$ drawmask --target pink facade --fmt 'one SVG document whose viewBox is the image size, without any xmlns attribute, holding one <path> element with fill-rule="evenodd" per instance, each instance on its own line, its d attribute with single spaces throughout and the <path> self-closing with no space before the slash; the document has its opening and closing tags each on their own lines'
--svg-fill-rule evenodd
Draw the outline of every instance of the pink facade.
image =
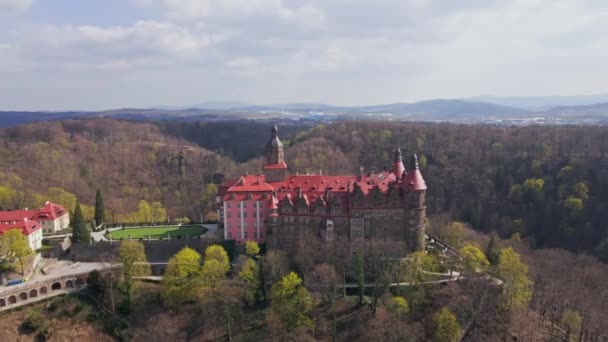
<svg viewBox="0 0 608 342">
<path fill-rule="evenodd" d="M 224 201 L 224 239 L 235 240 L 239 243 L 243 243 L 250 240 L 258 242 L 264 242 L 266 237 L 265 221 L 268 210 L 268 199 L 264 199 L 268 194 L 257 194 L 249 198 L 241 198 L 229 199 Z"/>
</svg>

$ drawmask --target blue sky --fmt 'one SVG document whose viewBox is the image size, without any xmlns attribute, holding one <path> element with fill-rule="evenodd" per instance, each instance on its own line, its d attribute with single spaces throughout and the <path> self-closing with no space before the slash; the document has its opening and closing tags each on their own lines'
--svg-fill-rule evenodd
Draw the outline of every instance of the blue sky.
<svg viewBox="0 0 608 342">
<path fill-rule="evenodd" d="M 254 103 L 311 102 L 352 105 L 413 101 L 434 98 L 455 98 L 479 95 L 566 95 L 607 93 L 608 83 L 608 0 L 213 0 L 0 0 L 0 110 L 98 109 L 163 105 L 185 105 L 211 101 L 236 101 Z"/>
</svg>

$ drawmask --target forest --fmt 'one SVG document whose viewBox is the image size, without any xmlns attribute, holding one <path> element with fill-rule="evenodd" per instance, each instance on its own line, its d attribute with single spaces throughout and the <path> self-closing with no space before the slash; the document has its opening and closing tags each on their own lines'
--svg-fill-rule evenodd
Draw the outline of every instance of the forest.
<svg viewBox="0 0 608 342">
<path fill-rule="evenodd" d="M 380 170 L 392 164 L 392 148 L 400 146 L 405 154 L 418 153 L 423 174 L 428 184 L 428 214 L 448 214 L 451 219 L 470 223 L 473 228 L 485 233 L 495 232 L 505 239 L 517 234 L 527 239 L 533 248 L 559 247 L 596 256 L 608 262 L 608 146 L 608 128 L 592 126 L 554 126 L 498 127 L 478 125 L 432 124 L 397 122 L 344 122 L 323 126 L 280 126 L 280 135 L 286 146 L 286 160 L 292 172 L 357 173 L 362 166 L 366 171 Z M 90 212 L 96 189 L 103 189 L 109 222 L 125 221 L 125 215 L 136 212 L 140 200 L 159 202 L 166 208 L 169 217 L 187 217 L 194 222 L 213 210 L 213 191 L 224 178 L 238 176 L 246 172 L 261 172 L 263 147 L 268 139 L 269 125 L 257 122 L 187 123 L 170 122 L 146 123 L 109 119 L 84 119 L 29 124 L 0 130 L 0 208 L 11 209 L 37 206 L 46 198 L 73 205 L 65 196 L 74 195 L 84 204 L 83 211 Z"/>
<path fill-rule="evenodd" d="M 553 126 L 497 127 L 482 125 L 431 124 L 397 122 L 346 122 L 325 126 L 288 128 L 282 138 L 287 145 L 286 160 L 292 172 L 322 172 L 329 174 L 358 173 L 361 166 L 367 171 L 381 170 L 392 165 L 392 148 L 401 147 L 405 154 L 418 153 L 423 174 L 428 185 L 429 214 L 447 213 L 452 219 L 470 223 L 475 229 L 486 233 L 495 232 L 505 239 L 516 233 L 527 238 L 533 248 L 561 247 L 577 252 L 584 252 L 608 261 L 608 174 L 608 128 L 592 126 Z M 240 155 L 253 155 L 258 157 L 242 162 L 239 171 L 261 172 L 263 164 L 260 155 L 267 137 L 268 127 L 255 123 L 232 124 L 236 127 L 225 133 L 219 129 L 213 131 L 214 124 L 202 124 L 189 128 L 193 143 L 201 143 L 204 147 L 214 148 L 199 137 L 212 131 L 225 143 L 223 150 L 238 150 Z M 165 126 L 165 130 L 174 134 L 182 132 L 183 128 Z M 248 141 L 253 136 L 257 143 L 241 144 L 240 141 Z M 249 130 L 243 128 L 247 125 L 251 125 Z"/>
<path fill-rule="evenodd" d="M 97 280 L 99 286 L 91 288 L 93 300 L 71 297 L 9 317 L 31 324 L 41 335 L 54 333 L 61 339 L 61 315 L 78 311 L 69 321 L 94 335 L 102 328 L 103 334 L 126 339 L 155 338 L 261 340 L 330 340 L 420 340 L 451 341 L 459 337 L 472 341 L 501 340 L 510 335 L 529 340 L 600 341 L 608 335 L 604 317 L 608 293 L 602 290 L 608 267 L 595 258 L 608 262 L 608 230 L 606 226 L 608 129 L 588 126 L 549 126 L 509 127 L 389 122 L 345 122 L 322 126 L 281 126 L 279 133 L 286 147 L 286 160 L 292 172 L 337 174 L 379 170 L 392 166 L 392 149 L 399 146 L 406 157 L 416 152 L 428 187 L 428 231 L 459 250 L 461 259 L 453 266 L 431 254 L 410 256 L 409 261 L 388 267 L 379 254 L 322 260 L 317 248 L 301 248 L 289 259 L 277 254 L 244 251 L 240 256 L 230 254 L 230 265 L 215 253 L 203 256 L 186 251 L 175 256 L 176 264 L 165 271 L 166 278 L 160 286 L 131 282 L 132 273 Z M 269 136 L 269 126 L 258 122 L 210 123 L 147 123 L 98 118 L 29 124 L 0 130 L 0 209 L 16 209 L 37 206 L 50 199 L 72 210 L 78 202 L 85 220 L 92 220 L 97 189 L 103 194 L 106 223 L 213 220 L 215 190 L 224 178 L 260 172 L 263 164 L 261 154 Z M 421 269 L 445 272 L 448 266 L 471 278 L 443 285 L 426 284 Z M 373 282 L 372 290 L 346 293 L 345 283 Z M 479 271 L 506 281 L 502 291 L 479 275 Z M 413 282 L 415 286 L 389 289 L 385 284 L 392 281 Z M 191 268 L 183 270 L 181 259 L 190 260 Z M 105 325 L 91 330 L 91 324 Z"/>
</svg>

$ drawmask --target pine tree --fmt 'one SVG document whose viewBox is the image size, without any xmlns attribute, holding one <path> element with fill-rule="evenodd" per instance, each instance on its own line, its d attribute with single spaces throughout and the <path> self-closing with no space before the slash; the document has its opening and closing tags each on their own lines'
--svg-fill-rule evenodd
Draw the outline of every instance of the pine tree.
<svg viewBox="0 0 608 342">
<path fill-rule="evenodd" d="M 72 223 L 72 242 L 76 243 L 79 242 L 85 242 L 85 243 L 90 241 L 90 232 L 84 219 L 79 202 L 77 201 L 75 206 L 74 217 Z"/>
<path fill-rule="evenodd" d="M 495 240 L 495 234 L 492 234 L 489 243 L 487 247 L 486 254 L 487 258 L 491 265 L 496 265 L 498 262 L 499 250 Z"/>
<path fill-rule="evenodd" d="M 103 224 L 104 214 L 105 210 L 103 202 L 102 194 L 101 194 L 100 190 L 97 190 L 96 193 L 95 211 L 94 216 L 95 226 L 97 227 Z"/>
</svg>

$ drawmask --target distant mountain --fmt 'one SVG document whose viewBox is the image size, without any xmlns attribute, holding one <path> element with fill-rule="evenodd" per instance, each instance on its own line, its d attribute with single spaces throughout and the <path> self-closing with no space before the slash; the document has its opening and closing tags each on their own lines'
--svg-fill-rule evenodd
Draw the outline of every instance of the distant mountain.
<svg viewBox="0 0 608 342">
<path fill-rule="evenodd" d="M 390 116 L 394 120 L 444 121 L 469 120 L 478 120 L 488 116 L 507 115 L 515 115 L 525 113 L 523 109 L 487 103 L 459 100 L 440 99 L 411 103 L 400 103 L 366 106 L 336 106 L 324 104 L 306 103 L 300 103 L 277 105 L 266 105 L 237 108 L 234 110 L 256 112 L 291 112 L 300 114 L 321 112 L 326 114 L 346 116 L 350 118 L 365 115 L 367 119 L 372 119 L 374 115 Z"/>
<path fill-rule="evenodd" d="M 565 106 L 555 107 L 545 111 L 530 113 L 532 115 L 542 116 L 554 120 L 567 120 L 579 124 L 608 124 L 608 102 L 598 103 L 589 105 L 573 106 Z"/>
<path fill-rule="evenodd" d="M 544 110 L 560 106 L 571 106 L 588 105 L 596 103 L 608 102 L 608 94 L 599 94 L 595 95 L 567 96 L 516 96 L 506 97 L 480 96 L 465 98 L 462 100 L 471 101 L 478 101 L 522 108 L 530 110 Z"/>
<path fill-rule="evenodd" d="M 455 99 L 437 99 L 412 103 L 399 103 L 365 106 L 338 106 L 315 103 L 293 103 L 270 105 L 254 105 L 224 109 L 202 108 L 172 109 L 146 108 L 126 108 L 101 111 L 29 112 L 0 112 L 0 127 L 14 126 L 31 122 L 92 117 L 104 117 L 144 121 L 172 121 L 185 122 L 208 121 L 247 120 L 273 121 L 277 123 L 288 124 L 295 122 L 307 124 L 345 120 L 388 121 L 418 121 L 467 123 L 528 124 L 550 123 L 563 124 L 608 124 L 608 102 L 579 106 L 557 106 L 547 109 L 533 110 L 493 103 Z"/>
<path fill-rule="evenodd" d="M 178 110 L 191 109 L 216 109 L 225 110 L 234 108 L 250 106 L 247 102 L 235 101 L 206 101 L 194 104 L 181 106 L 167 106 L 163 105 L 155 106 L 151 106 L 150 109 Z"/>
<path fill-rule="evenodd" d="M 410 103 L 398 103 L 385 105 L 358 107 L 349 108 L 350 111 L 361 113 L 382 113 L 398 115 L 406 115 L 437 120 L 455 121 L 455 119 L 482 118 L 486 116 L 521 114 L 528 111 L 518 108 L 505 106 L 488 103 L 461 100 L 447 99 L 439 99 Z"/>
</svg>

